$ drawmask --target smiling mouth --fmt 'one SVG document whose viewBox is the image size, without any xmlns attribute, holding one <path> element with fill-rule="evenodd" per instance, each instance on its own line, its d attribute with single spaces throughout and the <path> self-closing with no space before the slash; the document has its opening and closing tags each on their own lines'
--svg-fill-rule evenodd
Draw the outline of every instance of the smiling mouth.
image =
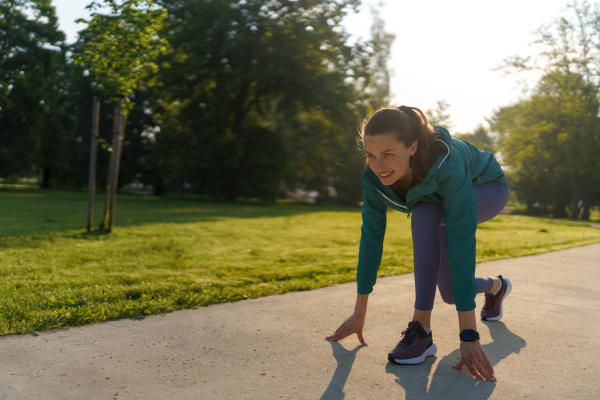
<svg viewBox="0 0 600 400">
<path fill-rule="evenodd" d="M 390 171 L 392 172 L 384 173 L 379 173 L 380 178 L 384 179 L 388 179 L 393 173 L 395 171 Z"/>
</svg>

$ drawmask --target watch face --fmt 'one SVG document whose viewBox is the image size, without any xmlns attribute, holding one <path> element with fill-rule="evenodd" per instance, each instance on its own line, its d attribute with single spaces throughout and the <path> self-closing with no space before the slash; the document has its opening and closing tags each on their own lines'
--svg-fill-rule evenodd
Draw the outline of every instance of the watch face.
<svg viewBox="0 0 600 400">
<path fill-rule="evenodd" d="M 461 340 L 466 341 L 471 341 L 478 340 L 479 338 L 479 333 L 473 330 L 466 330 L 462 332 L 461 333 Z"/>
</svg>

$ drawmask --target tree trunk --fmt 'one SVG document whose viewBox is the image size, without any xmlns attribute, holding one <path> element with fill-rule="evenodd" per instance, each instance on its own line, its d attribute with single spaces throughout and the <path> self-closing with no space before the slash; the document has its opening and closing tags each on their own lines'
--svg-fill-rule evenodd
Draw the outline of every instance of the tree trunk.
<svg viewBox="0 0 600 400">
<path fill-rule="evenodd" d="M 565 218 L 567 215 L 565 211 L 566 206 L 562 201 L 556 200 L 553 207 L 553 217 L 556 218 Z"/>
<path fill-rule="evenodd" d="M 589 202 L 587 205 L 584 200 L 583 211 L 581 218 L 583 220 L 589 220 L 590 218 L 590 207 L 591 209 Z"/>
<path fill-rule="evenodd" d="M 117 137 L 115 153 L 113 180 L 109 218 L 108 228 L 108 232 L 112 232 L 114 221 L 115 209 L 118 184 L 119 173 L 120 167 L 120 162 L 124 141 L 125 121 L 125 117 L 122 112 L 123 99 L 122 98 L 119 104 L 118 123 L 119 128 Z"/>
<path fill-rule="evenodd" d="M 584 184 L 582 188 L 583 212 L 581 218 L 583 220 L 590 220 L 590 212 L 591 204 L 590 197 L 590 192 L 592 188 L 592 178 L 588 174 L 584 180 Z"/>
<path fill-rule="evenodd" d="M 43 170 L 42 182 L 40 187 L 43 189 L 47 189 L 50 188 L 49 180 L 50 180 L 51 171 L 51 167 L 44 167 Z"/>
<path fill-rule="evenodd" d="M 529 215 L 535 215 L 536 212 L 535 212 L 533 204 L 534 204 L 534 201 L 532 199 L 528 198 L 527 197 L 526 203 L 527 207 L 526 214 Z"/>
<path fill-rule="evenodd" d="M 118 116 L 120 113 L 120 101 L 115 107 L 114 115 L 113 130 L 112 150 L 110 156 L 109 166 L 108 170 L 106 187 L 105 204 L 103 216 L 98 229 L 104 229 L 108 224 L 108 215 L 110 210 L 111 198 L 113 183 L 113 169 L 115 157 L 115 151 L 117 144 L 118 136 L 119 120 Z"/>
<path fill-rule="evenodd" d="M 161 180 L 157 180 L 153 188 L 154 194 L 154 195 L 159 196 L 161 196 L 163 193 L 162 186 L 162 182 Z"/>
<path fill-rule="evenodd" d="M 87 231 L 90 232 L 92 228 L 93 220 L 93 211 L 95 191 L 96 179 L 97 153 L 98 141 L 100 103 L 95 95 L 93 101 L 92 128 L 90 154 L 90 162 L 88 184 L 88 217 L 86 227 Z"/>
<path fill-rule="evenodd" d="M 572 194 L 570 208 L 571 213 L 570 218 L 574 219 L 578 219 L 579 209 L 579 201 L 581 198 L 581 180 L 579 176 L 575 175 L 574 174 L 573 179 Z"/>
</svg>

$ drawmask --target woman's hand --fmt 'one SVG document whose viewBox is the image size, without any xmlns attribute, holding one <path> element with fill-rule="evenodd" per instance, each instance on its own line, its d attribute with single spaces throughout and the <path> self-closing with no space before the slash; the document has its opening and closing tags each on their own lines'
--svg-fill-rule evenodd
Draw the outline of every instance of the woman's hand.
<svg viewBox="0 0 600 400">
<path fill-rule="evenodd" d="M 460 349 L 461 355 L 461 359 L 458 363 L 453 365 L 453 368 L 460 369 L 466 365 L 469 370 L 474 377 L 481 380 L 485 379 L 494 382 L 496 381 L 493 368 L 484 351 L 479 340 L 473 341 L 461 341 Z"/>
<path fill-rule="evenodd" d="M 354 313 L 331 335 L 326 337 L 326 339 L 336 342 L 353 334 L 356 333 L 359 341 L 362 345 L 366 346 L 367 344 L 364 339 L 362 334 L 364 323 L 364 318 Z"/>
</svg>

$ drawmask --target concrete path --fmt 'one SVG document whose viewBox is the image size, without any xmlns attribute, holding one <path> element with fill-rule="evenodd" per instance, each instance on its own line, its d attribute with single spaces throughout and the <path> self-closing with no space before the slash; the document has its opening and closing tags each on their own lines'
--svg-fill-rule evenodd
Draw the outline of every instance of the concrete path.
<svg viewBox="0 0 600 400">
<path fill-rule="evenodd" d="M 496 371 L 497 383 L 479 381 L 470 377 L 467 370 L 457 371 L 450 367 L 459 357 L 457 317 L 453 307 L 437 301 L 432 326 L 439 354 L 416 366 L 389 365 L 385 356 L 397 342 L 411 315 L 414 298 L 413 275 L 380 279 L 370 300 L 365 336 L 369 346 L 361 347 L 354 336 L 336 344 L 323 339 L 352 312 L 355 294 L 354 283 L 307 292 L 300 292 L 190 310 L 138 320 L 123 320 L 48 333 L 0 338 L 0 399 L 317 399 L 587 399 L 598 398 L 600 361 L 600 244 L 535 256 L 478 264 L 478 275 L 503 275 L 512 279 L 513 291 L 505 304 L 505 315 L 502 322 L 479 324 L 483 345 Z M 483 301 L 481 294 L 477 300 L 479 310 Z"/>
</svg>

